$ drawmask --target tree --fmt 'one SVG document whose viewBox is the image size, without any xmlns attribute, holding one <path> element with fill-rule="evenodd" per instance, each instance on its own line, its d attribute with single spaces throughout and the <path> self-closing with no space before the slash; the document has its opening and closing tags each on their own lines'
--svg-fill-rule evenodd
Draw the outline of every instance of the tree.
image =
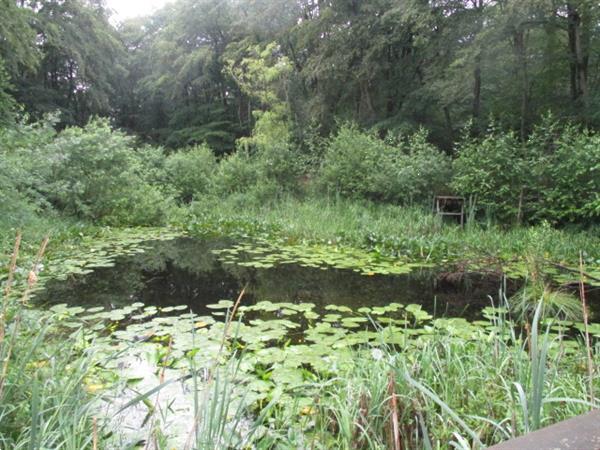
<svg viewBox="0 0 600 450">
<path fill-rule="evenodd" d="M 115 31 L 108 21 L 108 14 L 101 2 L 95 0 L 33 1 L 22 0 L 20 9 L 27 8 L 30 16 L 34 19 L 35 38 L 40 59 L 39 65 L 33 73 L 22 73 L 15 81 L 17 100 L 25 105 L 28 111 L 36 115 L 57 110 L 61 111 L 63 124 L 84 124 L 92 115 L 108 115 L 111 111 L 111 97 L 114 93 L 114 87 L 123 74 L 123 69 L 118 65 L 123 48 Z"/>
</svg>

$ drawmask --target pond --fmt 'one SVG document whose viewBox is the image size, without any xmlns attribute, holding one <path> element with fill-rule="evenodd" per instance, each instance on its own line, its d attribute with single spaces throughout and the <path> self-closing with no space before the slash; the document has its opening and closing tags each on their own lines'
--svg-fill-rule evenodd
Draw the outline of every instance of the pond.
<svg viewBox="0 0 600 450">
<path fill-rule="evenodd" d="M 88 274 L 71 276 L 64 280 L 50 280 L 38 297 L 39 301 L 92 307 L 101 306 L 112 309 L 139 302 L 149 306 L 163 307 L 185 305 L 193 312 L 199 315 L 210 313 L 206 306 L 224 299 L 235 300 L 244 286 L 248 285 L 242 304 L 250 305 L 262 301 L 301 303 L 306 302 L 315 303 L 317 312 L 323 312 L 327 305 L 347 306 L 352 309 L 387 305 L 392 302 L 403 304 L 420 304 L 428 313 L 438 316 L 476 318 L 483 308 L 491 305 L 491 298 L 497 301 L 502 279 L 498 274 L 485 274 L 428 267 L 412 267 L 405 273 L 372 273 L 350 268 L 337 268 L 326 265 L 317 266 L 305 257 L 272 263 L 249 263 L 259 253 L 262 261 L 272 261 L 273 252 L 255 251 L 252 245 L 236 247 L 236 243 L 227 239 L 203 239 L 181 238 L 166 241 L 147 242 L 143 253 L 117 257 L 111 267 L 101 267 Z M 519 287 L 519 281 L 509 281 L 506 287 L 509 294 Z"/>
<path fill-rule="evenodd" d="M 241 404 L 249 412 L 243 424 L 251 423 L 257 405 L 265 406 L 278 391 L 277 406 L 302 416 L 322 391 L 318 381 L 349 370 L 360 360 L 380 364 L 384 348 L 412 363 L 420 357 L 423 348 L 442 336 L 464 348 L 465 343 L 486 345 L 500 335 L 510 340 L 507 330 L 519 328 L 511 320 L 504 321 L 504 308 L 485 308 L 498 301 L 501 286 L 509 296 L 523 286 L 522 278 L 505 281 L 497 270 L 484 273 L 449 265 L 443 268 L 378 257 L 357 250 L 339 249 L 333 246 L 308 246 L 214 238 L 169 238 L 141 243 L 132 238 L 129 248 L 120 240 L 115 248 L 96 247 L 83 257 L 87 265 L 78 264 L 73 257 L 63 262 L 63 267 L 70 267 L 71 275 L 58 270 L 49 275 L 37 299 L 50 307 L 71 333 L 74 328 L 80 342 L 86 339 L 89 353 L 102 362 L 97 365 L 110 373 L 108 380 L 118 380 L 103 396 L 100 414 L 115 431 L 115 449 L 132 448 L 132 443 L 145 441 L 156 424 L 148 419 L 151 415 L 168 434 L 173 448 L 183 448 L 199 417 L 193 393 L 198 391 L 205 401 L 215 394 L 210 382 L 213 372 L 227 381 L 222 389 L 232 391 L 231 412 Z M 221 320 L 245 286 L 242 304 L 243 320 L 230 327 Z M 572 335 L 572 324 L 563 322 L 552 337 Z M 600 340 L 600 325 L 594 324 L 591 334 Z M 581 344 L 577 340 L 570 340 L 569 352 Z M 147 393 L 150 402 L 137 401 L 141 393 Z"/>
</svg>

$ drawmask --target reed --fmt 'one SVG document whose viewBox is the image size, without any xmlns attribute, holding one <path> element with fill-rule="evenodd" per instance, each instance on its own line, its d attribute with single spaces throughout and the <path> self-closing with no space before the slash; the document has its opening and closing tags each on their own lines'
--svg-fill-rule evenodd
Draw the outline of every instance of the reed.
<svg viewBox="0 0 600 450">
<path fill-rule="evenodd" d="M 14 286 L 18 255 L 22 241 L 18 233 L 9 267 L 7 281 L 2 292 L 2 313 L 0 351 L 2 366 L 0 373 L 0 448 L 29 449 L 47 448 L 70 450 L 80 450 L 101 445 L 101 437 L 94 429 L 92 400 L 84 389 L 86 377 L 92 366 L 92 358 L 73 349 L 77 333 L 70 339 L 57 339 L 55 321 L 50 315 L 37 312 L 26 307 L 28 297 L 36 282 L 38 271 L 49 240 L 44 238 L 19 297 Z"/>
</svg>

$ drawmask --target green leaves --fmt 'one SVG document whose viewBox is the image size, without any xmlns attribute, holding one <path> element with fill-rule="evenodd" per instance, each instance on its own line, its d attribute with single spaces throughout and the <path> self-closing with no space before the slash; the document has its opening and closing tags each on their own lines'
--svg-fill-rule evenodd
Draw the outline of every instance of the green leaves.
<svg viewBox="0 0 600 450">
<path fill-rule="evenodd" d="M 373 135 L 361 132 L 356 125 L 344 125 L 339 130 L 336 136 L 330 139 L 318 176 L 319 182 L 324 190 L 336 192 L 348 197 L 370 198 L 376 200 L 383 200 L 404 205 L 429 201 L 435 194 L 444 191 L 449 177 L 450 166 L 449 159 L 436 148 L 427 142 L 427 134 L 423 129 L 408 138 L 403 137 L 385 142 Z"/>
<path fill-rule="evenodd" d="M 552 116 L 547 116 L 533 131 L 526 142 L 520 142 L 514 132 L 501 130 L 493 124 L 487 135 L 480 139 L 465 137 L 458 145 L 458 156 L 453 165 L 455 174 L 452 182 L 455 190 L 463 195 L 470 195 L 475 198 L 479 209 L 487 209 L 489 213 L 504 222 L 515 222 L 520 219 L 531 222 L 547 220 L 553 223 L 563 223 L 567 222 L 592 223 L 593 219 L 599 217 L 597 207 L 600 178 L 597 174 L 600 167 L 600 137 L 588 130 L 581 130 L 573 125 L 560 126 Z"/>
</svg>

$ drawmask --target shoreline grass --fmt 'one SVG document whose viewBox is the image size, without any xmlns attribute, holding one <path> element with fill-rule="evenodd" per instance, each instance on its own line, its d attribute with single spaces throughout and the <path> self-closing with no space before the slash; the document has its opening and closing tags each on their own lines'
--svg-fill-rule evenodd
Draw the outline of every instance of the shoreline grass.
<svg viewBox="0 0 600 450">
<path fill-rule="evenodd" d="M 584 251 L 584 262 L 590 267 L 600 267 L 600 231 L 597 227 L 586 230 L 556 229 L 544 224 L 534 226 L 505 228 L 491 224 L 475 222 L 468 223 L 463 230 L 457 225 L 444 223 L 430 212 L 420 207 L 403 207 L 342 199 L 312 198 L 304 200 L 293 197 L 285 197 L 275 201 L 260 203 L 241 197 L 233 197 L 223 200 L 209 197 L 192 204 L 190 208 L 190 217 L 186 224 L 192 233 L 205 227 L 233 231 L 237 230 L 298 241 L 354 246 L 387 256 L 405 256 L 419 260 L 432 259 L 438 261 L 480 259 L 492 261 L 522 260 L 527 254 L 578 268 L 580 251 Z"/>
</svg>

